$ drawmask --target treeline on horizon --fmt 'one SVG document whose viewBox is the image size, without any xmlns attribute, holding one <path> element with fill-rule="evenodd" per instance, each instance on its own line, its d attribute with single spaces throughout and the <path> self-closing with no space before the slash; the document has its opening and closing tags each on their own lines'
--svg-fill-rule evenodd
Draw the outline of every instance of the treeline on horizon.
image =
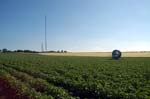
<svg viewBox="0 0 150 99">
<path fill-rule="evenodd" d="M 67 51 L 65 50 L 51 51 L 40 51 L 26 50 L 20 50 L 22 49 L 14 50 L 9 50 L 5 48 L 4 49 L 0 49 L 0 52 L 3 53 L 67 53 Z"/>
</svg>

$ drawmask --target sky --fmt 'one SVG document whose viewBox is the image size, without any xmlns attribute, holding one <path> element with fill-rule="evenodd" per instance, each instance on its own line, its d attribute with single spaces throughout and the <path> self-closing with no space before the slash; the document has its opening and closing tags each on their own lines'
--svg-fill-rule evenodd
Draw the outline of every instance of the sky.
<svg viewBox="0 0 150 99">
<path fill-rule="evenodd" d="M 122 51 L 150 51 L 150 8 L 149 3 L 150 5 L 150 0 L 0 0 L 0 49 L 6 48 L 11 50 L 22 49 L 26 49 L 40 51 L 41 49 L 41 44 L 44 43 L 44 31 L 45 24 L 44 19 L 46 15 L 47 18 L 47 42 L 48 50 L 66 50 L 72 52 L 90 52 L 111 51 L 115 49 L 118 49 Z"/>
</svg>

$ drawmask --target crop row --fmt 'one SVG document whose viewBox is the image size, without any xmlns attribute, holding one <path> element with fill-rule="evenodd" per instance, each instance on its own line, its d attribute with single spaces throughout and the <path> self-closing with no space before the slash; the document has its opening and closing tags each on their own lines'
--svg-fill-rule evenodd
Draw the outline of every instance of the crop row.
<svg viewBox="0 0 150 99">
<path fill-rule="evenodd" d="M 26 83 L 28 85 L 37 91 L 37 92 L 44 93 L 47 95 L 52 95 L 55 99 L 59 93 L 61 97 L 70 97 L 74 98 L 74 97 L 78 98 L 78 97 L 82 98 L 109 99 L 146 99 L 150 98 L 150 63 L 149 58 L 124 58 L 118 61 L 112 60 L 108 58 L 85 57 L 70 57 L 48 56 L 44 56 L 32 54 L 26 55 L 28 54 L 4 54 L 0 56 L 0 63 L 4 66 L 6 71 L 12 74 L 16 79 Z M 40 86 L 39 90 L 36 82 L 40 82 L 41 88 Z M 62 91 L 55 92 L 57 88 Z M 55 90 L 54 93 L 50 91 Z"/>
<path fill-rule="evenodd" d="M 110 87 L 113 86 L 114 83 L 116 87 L 117 87 L 117 82 L 115 83 L 111 82 L 113 81 L 109 81 L 105 82 L 107 80 L 102 80 L 102 82 L 100 83 L 94 82 L 90 82 L 89 80 L 89 83 L 79 82 L 75 81 L 71 79 L 67 79 L 64 77 L 55 77 L 51 75 L 45 74 L 41 72 L 36 71 L 32 72 L 32 71 L 26 68 L 27 69 L 20 68 L 16 66 L 11 65 L 11 66 L 6 65 L 4 66 L 10 67 L 19 71 L 29 74 L 36 78 L 39 78 L 44 79 L 50 83 L 52 83 L 56 86 L 59 86 L 64 88 L 71 92 L 74 96 L 79 96 L 81 98 L 87 97 L 90 98 L 111 98 L 116 99 L 125 98 L 129 99 L 136 98 L 136 97 L 143 98 L 143 96 L 138 96 L 135 94 L 136 90 L 129 82 L 123 82 L 118 84 L 118 87 L 122 87 L 119 89 L 119 88 L 115 90 Z M 132 83 L 136 85 L 134 86 L 140 86 L 137 81 Z M 130 93 L 127 93 L 123 92 L 124 89 L 127 89 L 128 87 L 128 92 L 130 91 Z M 144 93 L 142 94 L 146 94 L 148 93 Z M 122 85 L 122 86 L 120 85 L 121 83 Z M 147 88 L 146 90 L 148 90 Z M 147 97 L 146 95 L 145 97 Z M 123 86 L 124 85 L 126 86 Z"/>
<path fill-rule="evenodd" d="M 40 93 L 35 90 L 34 88 L 30 88 L 28 85 L 23 82 L 22 82 L 19 80 L 18 80 L 13 76 L 6 71 L 2 68 L 0 67 L 1 68 L 0 73 L 0 77 L 6 80 L 7 82 L 8 80 L 8 82 L 12 88 L 18 90 L 18 96 L 20 96 L 20 98 L 24 96 L 28 98 L 29 99 L 55 99 L 53 97 L 49 95 L 48 97 L 46 94 L 44 94 Z"/>
<path fill-rule="evenodd" d="M 75 99 L 75 98 L 69 95 L 67 91 L 67 90 L 62 89 L 61 87 L 57 87 L 51 84 L 40 78 L 35 78 L 32 76 L 30 76 L 30 75 L 16 70 L 9 67 L 9 68 L 5 66 L 3 66 L 3 69 L 8 72 L 19 80 L 27 84 L 28 86 L 29 87 L 34 89 L 38 92 L 46 94 L 47 96 L 51 95 L 52 96 L 56 99 L 67 99 L 65 98 L 70 99 Z"/>
</svg>

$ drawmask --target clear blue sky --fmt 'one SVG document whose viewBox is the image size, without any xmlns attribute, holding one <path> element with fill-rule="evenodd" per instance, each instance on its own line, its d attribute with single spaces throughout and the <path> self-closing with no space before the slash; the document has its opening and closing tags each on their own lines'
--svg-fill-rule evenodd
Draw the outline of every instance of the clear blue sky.
<svg viewBox="0 0 150 99">
<path fill-rule="evenodd" d="M 47 17 L 47 28 L 48 50 L 59 50 L 61 49 L 71 51 L 110 51 L 114 49 L 119 49 L 123 51 L 144 50 L 150 50 L 150 0 L 0 0 L 0 49 L 5 48 L 13 50 L 20 49 L 41 50 L 41 43 L 44 42 L 44 20 L 45 14 Z"/>
</svg>

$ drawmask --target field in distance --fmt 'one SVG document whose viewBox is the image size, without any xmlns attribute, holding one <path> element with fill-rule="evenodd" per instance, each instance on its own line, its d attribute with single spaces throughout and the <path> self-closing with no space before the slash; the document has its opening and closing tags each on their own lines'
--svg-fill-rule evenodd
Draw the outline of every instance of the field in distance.
<svg viewBox="0 0 150 99">
<path fill-rule="evenodd" d="M 44 55 L 59 56 L 85 56 L 100 57 L 111 57 L 111 54 L 113 53 L 109 52 L 69 52 L 67 53 L 41 53 L 39 54 Z M 150 52 L 122 52 L 122 57 L 150 57 Z"/>
</svg>

